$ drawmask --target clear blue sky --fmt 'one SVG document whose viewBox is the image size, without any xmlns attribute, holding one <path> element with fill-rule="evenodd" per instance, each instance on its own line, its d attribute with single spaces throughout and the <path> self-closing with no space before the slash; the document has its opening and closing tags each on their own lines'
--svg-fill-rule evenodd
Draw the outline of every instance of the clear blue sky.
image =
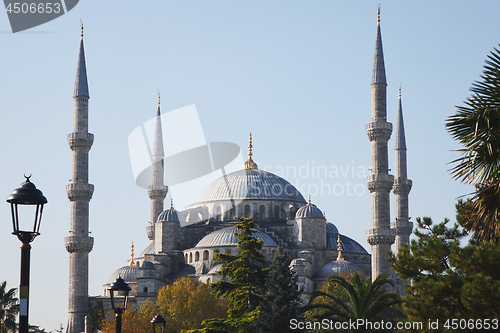
<svg viewBox="0 0 500 333">
<path fill-rule="evenodd" d="M 313 201 L 340 230 L 369 249 L 364 232 L 370 225 L 370 197 L 363 179 L 370 165 L 370 144 L 364 127 L 371 117 L 371 75 L 375 42 L 377 1 L 146 1 L 109 1 L 82 0 L 72 11 L 53 21 L 25 32 L 12 35 L 6 13 L 0 15 L 0 95 L 2 156 L 0 186 L 4 199 L 23 181 L 23 173 L 33 173 L 32 180 L 48 199 L 40 235 L 32 245 L 30 322 L 51 330 L 67 324 L 68 255 L 64 247 L 64 237 L 69 234 L 69 203 L 64 188 L 71 176 L 71 153 L 65 136 L 73 130 L 73 91 L 78 51 L 80 18 L 84 21 L 86 54 L 90 94 L 90 131 L 96 136 L 90 155 L 90 182 L 96 186 L 90 206 L 90 228 L 96 244 L 90 255 L 90 295 L 102 295 L 102 287 L 114 270 L 126 264 L 132 239 L 138 253 L 149 244 L 145 232 L 150 212 L 150 202 L 145 190 L 135 185 L 128 155 L 127 139 L 132 130 L 155 115 L 157 88 L 162 92 L 162 112 L 196 104 L 207 141 L 237 142 L 245 151 L 249 132 L 254 135 L 254 157 L 259 166 L 278 173 L 299 186 L 304 196 L 324 183 L 346 189 L 343 194 L 313 193 Z M 401 81 L 408 153 L 408 174 L 414 185 L 410 195 L 410 217 L 431 216 L 437 222 L 448 216 L 453 221 L 456 198 L 471 191 L 470 187 L 459 184 L 449 176 L 447 163 L 458 156 L 453 150 L 459 148 L 444 129 L 445 119 L 469 96 L 470 83 L 479 78 L 486 55 L 500 42 L 499 1 L 383 1 L 381 22 L 388 86 L 388 120 L 396 123 L 397 89 Z M 9 288 L 19 285 L 20 242 L 11 234 L 10 207 L 0 203 L 0 249 L 3 267 L 0 271 L 0 281 L 7 280 Z M 339 177 L 280 174 L 280 168 L 309 166 L 338 167 Z M 359 195 L 347 193 L 347 182 L 357 187 Z M 394 166 L 393 143 L 389 144 L 390 166 Z"/>
</svg>

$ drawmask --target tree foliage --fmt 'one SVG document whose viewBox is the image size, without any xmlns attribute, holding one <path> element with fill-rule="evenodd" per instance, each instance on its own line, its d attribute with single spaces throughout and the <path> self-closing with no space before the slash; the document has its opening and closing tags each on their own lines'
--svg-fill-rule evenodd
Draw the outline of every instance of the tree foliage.
<svg viewBox="0 0 500 333">
<path fill-rule="evenodd" d="M 214 318 L 222 318 L 226 316 L 227 309 L 227 305 L 225 301 L 215 296 L 208 285 L 193 281 L 186 276 L 161 289 L 158 295 L 156 304 L 148 300 L 142 304 L 141 308 L 134 308 L 128 309 L 124 312 L 122 322 L 122 333 L 149 333 L 153 330 L 150 322 L 156 314 L 160 313 L 167 321 L 165 328 L 165 333 L 173 333 L 188 329 L 201 328 L 202 320 Z M 114 318 L 109 317 L 102 329 L 102 333 L 115 333 L 115 322 Z"/>
<path fill-rule="evenodd" d="M 397 256 L 391 255 L 390 261 L 401 278 L 411 279 L 411 284 L 406 284 L 407 295 L 403 297 L 403 305 L 410 320 L 425 322 L 429 320 L 438 320 L 443 324 L 447 319 L 456 318 L 464 319 L 499 318 L 500 310 L 497 305 L 500 301 L 500 244 L 493 242 L 483 242 L 472 239 L 467 246 L 461 247 L 461 240 L 466 236 L 467 232 L 459 228 L 458 223 L 449 229 L 447 219 L 434 226 L 430 217 L 424 217 L 423 219 L 417 218 L 418 228 L 414 231 L 417 238 L 401 248 Z"/>
<path fill-rule="evenodd" d="M 16 330 L 16 316 L 19 311 L 19 305 L 18 300 L 15 296 L 16 288 L 12 288 L 7 291 L 7 282 L 3 281 L 0 285 L 0 333 L 15 332 Z"/>
<path fill-rule="evenodd" d="M 301 307 L 301 293 L 297 287 L 297 280 L 298 276 L 289 267 L 290 260 L 287 254 L 280 246 L 278 252 L 269 268 L 268 275 L 266 281 L 266 291 L 263 292 L 263 299 L 260 306 L 260 318 L 257 327 L 257 332 L 261 333 L 288 332 L 300 332 L 300 330 L 292 330 L 290 327 L 290 319 L 302 320 L 302 314 L 298 313 Z"/>
<path fill-rule="evenodd" d="M 461 225 L 473 233 L 474 237 L 479 240 L 496 241 L 500 240 L 500 179 L 499 175 L 500 169 L 500 51 L 495 49 L 490 54 L 484 65 L 484 70 L 480 80 L 473 83 L 471 89 L 472 95 L 464 102 L 465 106 L 457 106 L 457 113 L 447 119 L 446 127 L 454 139 L 458 141 L 464 148 L 458 150 L 462 156 L 451 162 L 456 164 L 451 170 L 454 178 L 463 182 L 476 185 L 476 190 L 468 208 L 463 217 Z"/>
<path fill-rule="evenodd" d="M 213 282 L 211 286 L 219 297 L 222 297 L 227 300 L 229 307 L 227 319 L 218 319 L 208 320 L 203 323 L 207 326 L 201 330 L 190 331 L 191 333 L 198 332 L 219 332 L 242 333 L 253 332 L 255 324 L 259 321 L 259 304 L 263 301 L 262 294 L 265 289 L 265 281 L 267 274 L 267 269 L 263 268 L 265 261 L 265 256 L 260 253 L 262 246 L 262 240 L 252 236 L 255 228 L 255 224 L 251 218 L 239 218 L 240 223 L 235 226 L 240 232 L 234 234 L 238 239 L 237 243 L 238 255 L 222 254 L 214 254 L 215 259 L 221 262 L 222 266 L 219 272 L 226 280 Z"/>
<path fill-rule="evenodd" d="M 357 273 L 346 276 L 332 276 L 322 285 L 320 289 L 311 293 L 309 301 L 305 309 L 310 313 L 308 318 L 315 320 L 329 319 L 332 323 L 340 322 L 342 323 L 351 321 L 356 322 L 359 318 L 372 322 L 383 320 L 387 321 L 393 319 L 398 312 L 397 305 L 401 303 L 400 296 L 396 293 L 386 291 L 384 286 L 388 284 L 394 286 L 394 283 L 384 274 L 379 275 L 373 282 L 368 278 Z M 357 332 L 367 332 L 369 331 L 359 326 Z"/>
</svg>

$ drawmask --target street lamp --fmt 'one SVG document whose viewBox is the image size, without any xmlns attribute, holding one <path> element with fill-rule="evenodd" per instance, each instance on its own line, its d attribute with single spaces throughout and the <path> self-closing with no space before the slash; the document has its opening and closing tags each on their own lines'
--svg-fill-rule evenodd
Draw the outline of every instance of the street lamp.
<svg viewBox="0 0 500 333">
<path fill-rule="evenodd" d="M 127 307 L 128 297 L 129 292 L 131 289 L 129 285 L 119 276 L 108 288 L 110 292 L 111 303 L 112 307 L 115 312 L 116 322 L 116 333 L 121 333 L 122 319 L 122 315 Z M 115 299 L 114 292 L 117 292 L 116 296 L 124 296 L 123 299 Z"/>
<path fill-rule="evenodd" d="M 156 333 L 155 328 L 156 325 L 162 324 L 162 326 L 161 333 L 163 333 L 165 328 L 165 324 L 168 322 L 158 313 L 151 321 L 151 322 L 153 326 L 153 333 Z"/>
<path fill-rule="evenodd" d="M 41 222 L 43 207 L 48 201 L 30 180 L 31 175 L 26 177 L 26 181 L 21 184 L 19 188 L 15 189 L 7 199 L 11 206 L 13 229 L 13 234 L 17 236 L 22 243 L 21 250 L 21 273 L 19 293 L 20 297 L 19 333 L 28 333 L 29 324 L 28 323 L 29 295 L 30 254 L 31 247 L 29 243 L 34 240 L 36 236 L 40 235 L 39 231 Z M 35 217 L 32 231 L 25 231 L 20 229 L 19 222 L 18 205 L 36 205 Z"/>
</svg>

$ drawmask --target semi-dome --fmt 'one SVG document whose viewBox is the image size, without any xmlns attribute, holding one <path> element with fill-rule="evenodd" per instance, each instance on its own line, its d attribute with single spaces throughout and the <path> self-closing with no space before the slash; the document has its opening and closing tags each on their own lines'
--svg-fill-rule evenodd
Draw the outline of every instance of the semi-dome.
<svg viewBox="0 0 500 333">
<path fill-rule="evenodd" d="M 255 169 L 244 169 L 229 174 L 218 179 L 206 188 L 198 197 L 195 204 L 189 206 L 194 206 L 203 203 L 217 201 L 244 200 L 250 199 L 259 200 L 271 200 L 286 201 L 302 203 L 306 202 L 301 194 L 294 186 L 284 179 L 272 173 L 266 171 Z"/>
<path fill-rule="evenodd" d="M 216 265 L 211 269 L 210 270 L 207 274 L 215 274 L 221 270 L 222 266 L 222 264 L 218 264 Z"/>
<path fill-rule="evenodd" d="M 147 254 L 154 254 L 155 252 L 155 243 L 154 241 L 148 245 L 141 253 L 138 258 L 142 258 Z"/>
<path fill-rule="evenodd" d="M 333 223 L 329 222 L 326 223 L 327 230 L 327 234 L 337 234 L 339 233 L 338 229 Z"/>
<path fill-rule="evenodd" d="M 233 227 L 227 227 L 212 232 L 201 239 L 195 247 L 198 248 L 205 248 L 225 246 L 237 246 L 237 237 L 233 234 L 241 231 Z M 253 230 L 253 237 L 261 239 L 263 242 L 263 246 L 267 246 L 276 247 L 278 246 L 274 240 L 270 236 L 264 232 L 259 230 Z"/>
<path fill-rule="evenodd" d="M 130 266 L 125 266 L 120 268 L 113 273 L 110 277 L 108 281 L 108 283 L 112 283 L 119 277 L 120 277 L 127 283 L 136 283 L 139 276 L 139 267 L 138 267 L 134 265 Z"/>
<path fill-rule="evenodd" d="M 313 204 L 311 202 L 310 196 L 309 199 L 308 204 L 298 209 L 296 213 L 295 218 L 324 218 L 323 212 Z"/>
<path fill-rule="evenodd" d="M 359 243 L 352 239 L 344 235 L 340 234 L 340 238 L 342 253 L 348 253 L 369 254 Z M 331 233 L 328 229 L 328 222 L 327 224 L 327 249 L 337 249 L 337 240 L 339 235 L 337 229 L 337 233 Z"/>
<path fill-rule="evenodd" d="M 305 259 L 301 258 L 296 258 L 291 261 L 289 266 L 306 266 L 305 261 Z"/>
<path fill-rule="evenodd" d="M 334 275 L 338 275 L 342 273 L 357 272 L 361 272 L 358 266 L 348 261 L 344 260 L 339 260 L 337 261 L 333 261 L 328 263 L 321 268 L 318 272 L 315 277 L 316 280 L 326 280 L 329 276 Z"/>
</svg>

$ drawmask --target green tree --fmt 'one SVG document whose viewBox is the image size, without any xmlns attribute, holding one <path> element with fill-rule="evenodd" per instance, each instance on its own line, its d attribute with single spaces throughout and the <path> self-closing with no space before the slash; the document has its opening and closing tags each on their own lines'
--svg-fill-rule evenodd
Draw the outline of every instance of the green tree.
<svg viewBox="0 0 500 333">
<path fill-rule="evenodd" d="M 265 257 L 260 252 L 262 248 L 262 240 L 252 236 L 255 225 L 252 218 L 240 218 L 238 223 L 235 227 L 240 231 L 235 233 L 238 239 L 237 243 L 238 255 L 222 254 L 214 254 L 215 259 L 221 262 L 222 266 L 219 272 L 225 279 L 224 281 L 218 281 L 211 284 L 218 297 L 222 297 L 227 300 L 229 307 L 227 319 L 214 319 L 204 321 L 205 329 L 189 331 L 190 333 L 201 332 L 249 333 L 255 331 L 255 325 L 259 319 L 259 305 L 263 300 L 261 295 L 263 290 L 265 290 L 265 281 L 268 269 L 264 269 Z"/>
<path fill-rule="evenodd" d="M 500 50 L 494 49 L 487 58 L 481 80 L 473 83 L 470 89 L 472 95 L 464 102 L 465 106 L 457 106 L 457 113 L 447 119 L 446 126 L 452 137 L 465 147 L 460 150 L 462 156 L 451 162 L 456 164 L 451 170 L 454 178 L 463 182 L 476 185 L 476 190 L 469 205 L 463 215 L 461 225 L 472 233 L 475 238 L 480 240 L 495 241 L 500 240 L 500 179 L 499 175 L 500 169 Z"/>
<path fill-rule="evenodd" d="M 333 323 L 357 322 L 360 319 L 371 322 L 390 321 L 398 312 L 397 305 L 401 303 L 400 296 L 396 293 L 386 291 L 384 286 L 388 284 L 394 287 L 394 283 L 384 274 L 379 275 L 372 283 L 369 278 L 362 276 L 358 272 L 348 277 L 340 276 L 332 276 L 325 282 L 330 286 L 336 285 L 340 288 L 331 293 L 319 290 L 311 293 L 308 304 L 305 308 L 306 311 L 314 311 L 313 318 L 317 320 L 328 319 Z M 349 332 L 367 332 L 371 331 L 362 325 L 355 330 L 346 330 Z"/>
<path fill-rule="evenodd" d="M 260 307 L 260 319 L 257 325 L 257 332 L 261 333 L 290 332 L 300 332 L 300 330 L 292 330 L 290 327 L 290 319 L 302 320 L 303 315 L 299 313 L 301 306 L 301 294 L 297 287 L 297 275 L 289 267 L 290 260 L 287 254 L 280 246 L 278 252 L 269 268 L 268 275 L 265 285 L 267 292 L 263 292 L 263 300 Z"/>
<path fill-rule="evenodd" d="M 390 260 L 399 276 L 405 279 L 411 279 L 411 283 L 405 286 L 407 293 L 403 298 L 403 305 L 406 313 L 411 321 L 425 322 L 438 320 L 443 325 L 449 319 L 455 318 L 466 319 L 478 319 L 499 318 L 500 310 L 497 305 L 500 301 L 500 243 L 492 242 L 483 242 L 471 239 L 468 245 L 461 247 L 461 241 L 468 234 L 456 224 L 452 228 L 447 227 L 448 219 L 434 226 L 430 217 L 417 218 L 418 227 L 415 231 L 416 238 L 401 248 L 397 256 L 391 255 Z M 474 331 L 472 328 L 460 332 Z M 439 329 L 444 330 L 443 326 Z"/>
<path fill-rule="evenodd" d="M 16 330 L 16 324 L 15 320 L 17 315 L 19 311 L 19 307 L 18 300 L 15 296 L 16 288 L 12 288 L 7 291 L 7 282 L 3 281 L 0 285 L 0 333 L 15 332 Z"/>
</svg>

